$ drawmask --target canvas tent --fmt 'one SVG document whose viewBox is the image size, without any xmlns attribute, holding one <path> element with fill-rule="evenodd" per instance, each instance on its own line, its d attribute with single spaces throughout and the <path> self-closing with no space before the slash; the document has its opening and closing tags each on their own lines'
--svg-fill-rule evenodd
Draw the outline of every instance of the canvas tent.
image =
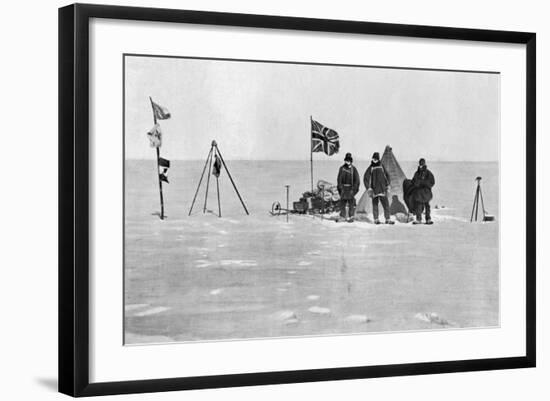
<svg viewBox="0 0 550 401">
<path fill-rule="evenodd" d="M 392 204 L 392 196 L 396 195 L 401 203 L 403 203 L 403 182 L 406 178 L 406 177 L 393 152 L 391 147 L 387 145 L 382 156 L 381 161 L 382 164 L 390 178 L 390 184 L 389 203 Z M 357 206 L 356 213 L 361 213 L 372 214 L 372 203 L 371 198 L 367 195 L 367 191 L 365 190 L 360 199 Z M 380 212 L 382 215 L 382 210 L 380 206 Z"/>
</svg>

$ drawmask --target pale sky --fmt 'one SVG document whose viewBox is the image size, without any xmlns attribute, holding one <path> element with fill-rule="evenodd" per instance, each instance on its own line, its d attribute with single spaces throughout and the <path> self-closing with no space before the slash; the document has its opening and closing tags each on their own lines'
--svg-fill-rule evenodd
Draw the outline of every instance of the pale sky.
<svg viewBox="0 0 550 401">
<path fill-rule="evenodd" d="M 125 70 L 125 150 L 127 159 L 152 159 L 156 155 L 145 134 L 154 125 L 149 97 L 170 111 L 172 119 L 160 121 L 163 132 L 162 156 L 174 160 L 205 159 L 212 139 L 216 139 L 225 159 L 310 160 L 310 115 L 322 124 L 337 131 L 340 136 L 340 152 L 329 159 L 343 159 L 346 152 L 351 152 L 356 160 L 368 160 L 374 151 L 383 152 L 385 145 L 390 144 L 399 160 L 417 160 L 423 156 L 429 161 L 495 161 L 499 159 L 500 74 L 290 64 L 127 56 Z M 330 157 L 316 152 L 313 159 L 324 160 Z"/>
</svg>

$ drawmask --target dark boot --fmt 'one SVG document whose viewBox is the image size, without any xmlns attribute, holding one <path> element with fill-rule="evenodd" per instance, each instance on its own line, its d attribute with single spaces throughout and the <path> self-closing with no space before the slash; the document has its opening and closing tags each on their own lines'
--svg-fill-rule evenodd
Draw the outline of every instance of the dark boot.
<svg viewBox="0 0 550 401">
<path fill-rule="evenodd" d="M 430 225 L 434 223 L 432 221 L 431 218 L 431 208 L 429 203 L 426 203 L 425 206 L 425 218 L 426 224 Z"/>
</svg>

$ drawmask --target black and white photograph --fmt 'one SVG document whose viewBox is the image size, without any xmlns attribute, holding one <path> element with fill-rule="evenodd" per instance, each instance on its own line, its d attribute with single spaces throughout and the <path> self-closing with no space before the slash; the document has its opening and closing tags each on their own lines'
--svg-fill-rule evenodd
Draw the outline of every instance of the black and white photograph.
<svg viewBox="0 0 550 401">
<path fill-rule="evenodd" d="M 84 3 L 34 0 L 4 3 L 2 18 L 2 108 L 7 129 L 3 155 L 2 230 L 2 379 L 0 399 L 49 401 L 104 396 L 109 400 L 185 401 L 378 400 L 547 400 L 550 388 L 549 320 L 550 248 L 546 246 L 550 225 L 548 178 L 550 79 L 544 79 L 550 60 L 550 26 L 544 2 L 397 0 L 391 2 L 208 0 L 88 0 Z"/>
<path fill-rule="evenodd" d="M 500 168 L 501 74 L 497 71 L 471 71 L 410 68 L 398 65 L 341 65 L 259 60 L 201 58 L 155 54 L 124 54 L 122 61 L 123 76 L 124 218 L 124 345 L 364 334 L 368 333 L 498 328 L 500 324 Z"/>
</svg>

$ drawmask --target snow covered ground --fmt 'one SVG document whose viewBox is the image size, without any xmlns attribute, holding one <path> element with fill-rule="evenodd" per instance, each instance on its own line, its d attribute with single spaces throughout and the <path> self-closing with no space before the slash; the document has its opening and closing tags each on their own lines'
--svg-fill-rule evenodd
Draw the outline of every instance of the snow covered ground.
<svg viewBox="0 0 550 401">
<path fill-rule="evenodd" d="M 125 192 L 125 339 L 128 344 L 160 342 L 214 340 L 412 330 L 427 330 L 499 326 L 499 264 L 498 163 L 427 163 L 437 179 L 432 204 L 434 226 L 399 224 L 377 226 L 363 222 L 337 223 L 308 216 L 273 217 L 268 213 L 274 200 L 285 204 L 285 184 L 291 185 L 290 198 L 296 201 L 309 185 L 309 162 L 263 161 L 226 161 L 250 213 L 245 214 L 224 170 L 220 178 L 222 218 L 209 211 L 217 212 L 215 177 L 211 178 L 207 211 L 203 215 L 204 189 L 203 185 L 192 215 L 187 215 L 205 161 L 173 161 L 169 174 L 170 184 L 165 185 L 166 221 L 158 220 L 159 200 L 154 161 L 126 161 Z M 487 210 L 496 217 L 496 222 L 471 224 L 469 220 L 474 192 L 474 177 L 482 176 L 483 193 Z M 315 179 L 335 180 L 340 161 L 316 161 Z M 406 175 L 413 176 L 415 164 L 400 162 Z M 356 162 L 361 176 L 368 162 Z"/>
</svg>

